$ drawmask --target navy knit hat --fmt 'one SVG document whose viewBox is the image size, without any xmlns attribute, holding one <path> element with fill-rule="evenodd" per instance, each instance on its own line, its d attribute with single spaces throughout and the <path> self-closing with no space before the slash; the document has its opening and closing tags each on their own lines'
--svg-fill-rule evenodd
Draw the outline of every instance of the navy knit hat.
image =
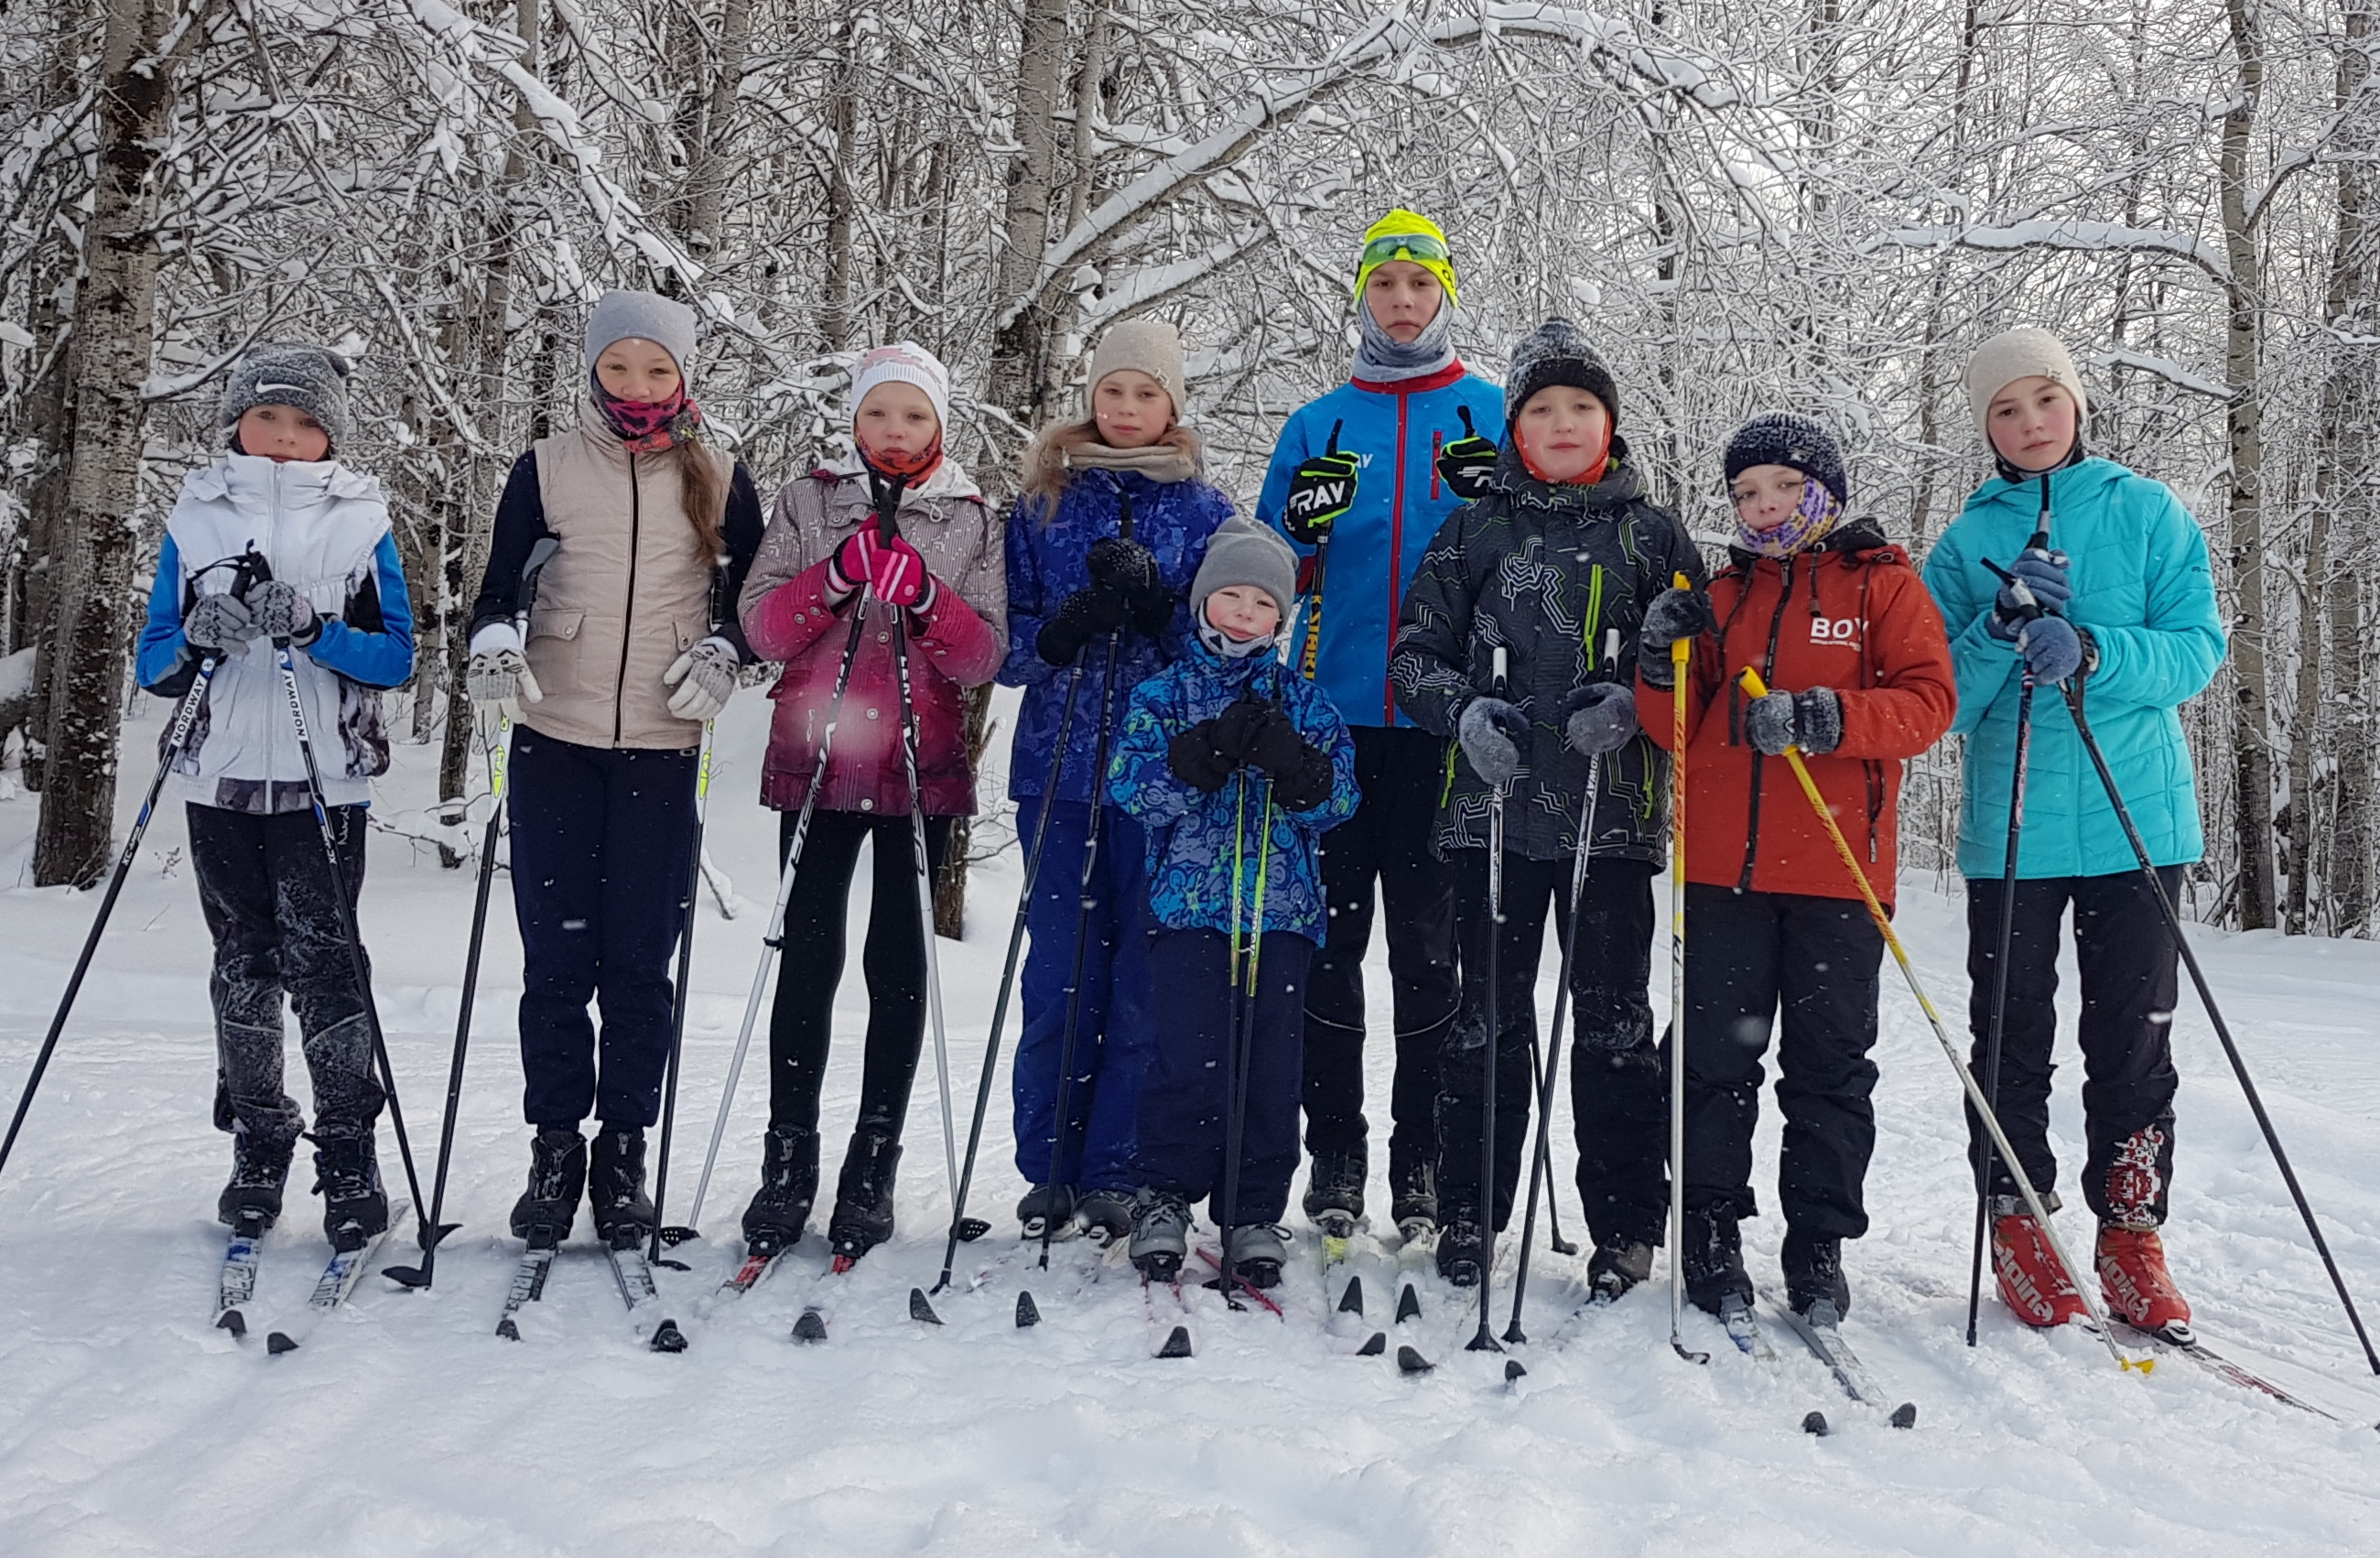
<svg viewBox="0 0 2380 1558">
<path fill-rule="evenodd" d="M 350 426 L 347 397 L 348 362 L 328 348 L 299 343 L 267 343 L 251 347 L 237 359 L 229 371 L 219 415 L 220 429 L 231 433 L 248 409 L 269 405 L 291 407 L 313 418 L 326 432 L 334 455 L 348 443 Z"/>
<path fill-rule="evenodd" d="M 1554 384 L 1582 388 L 1602 400 L 1615 432 L 1621 413 L 1616 383 L 1581 328 L 1565 317 L 1552 316 L 1518 345 L 1510 358 L 1505 391 L 1505 420 L 1508 427 L 1516 423 L 1522 409 L 1536 393 Z"/>
<path fill-rule="evenodd" d="M 1745 469 L 1761 465 L 1781 465 L 1796 469 L 1823 485 L 1840 503 L 1848 504 L 1847 476 L 1840 448 L 1833 435 L 1818 422 L 1798 414 L 1779 411 L 1762 414 L 1744 423 L 1730 438 L 1724 456 L 1725 479 L 1730 483 Z"/>
</svg>

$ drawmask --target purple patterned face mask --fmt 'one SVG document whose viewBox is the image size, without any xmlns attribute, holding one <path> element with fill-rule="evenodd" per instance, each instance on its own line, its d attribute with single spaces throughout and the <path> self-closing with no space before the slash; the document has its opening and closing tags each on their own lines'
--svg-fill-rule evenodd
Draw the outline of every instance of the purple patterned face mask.
<svg viewBox="0 0 2380 1558">
<path fill-rule="evenodd" d="M 1804 477 L 1802 499 L 1794 513 L 1778 526 L 1763 530 L 1748 526 L 1738 512 L 1735 528 L 1735 546 L 1757 555 L 1779 560 L 1806 551 L 1827 536 L 1841 517 L 1842 505 L 1822 482 Z"/>
</svg>

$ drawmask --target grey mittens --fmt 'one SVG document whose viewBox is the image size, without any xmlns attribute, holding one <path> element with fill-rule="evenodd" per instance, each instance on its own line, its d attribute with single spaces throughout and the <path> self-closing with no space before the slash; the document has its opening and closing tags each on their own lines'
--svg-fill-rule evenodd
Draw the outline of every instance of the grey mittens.
<svg viewBox="0 0 2380 1558">
<path fill-rule="evenodd" d="M 1814 757 L 1832 752 L 1842 739 L 1842 718 L 1840 699 L 1833 689 L 1822 687 L 1796 692 L 1772 691 L 1752 701 L 1742 717 L 1745 737 L 1757 750 L 1771 756 L 1781 755 L 1790 746 Z"/>
<path fill-rule="evenodd" d="M 185 640 L 194 648 L 215 655 L 243 653 L 248 640 L 261 633 L 248 607 L 238 598 L 226 593 L 203 594 L 195 601 L 181 625 Z"/>
<path fill-rule="evenodd" d="M 1619 683 L 1594 683 L 1573 690 L 1565 702 L 1564 737 L 1569 747 L 1584 755 L 1592 756 L 1613 752 L 1635 736 L 1639 729 L 1633 689 Z"/>
<path fill-rule="evenodd" d="M 681 654 L 662 675 L 664 684 L 676 689 L 669 700 L 668 708 L 675 717 L 707 724 L 723 709 L 735 688 L 741 657 L 727 639 L 712 634 Z"/>
<path fill-rule="evenodd" d="M 1458 722 L 1458 738 L 1463 756 L 1480 777 L 1498 789 L 1509 785 L 1519 769 L 1520 756 L 1517 742 L 1527 734 L 1528 721 L 1514 705 L 1502 700 L 1483 696 L 1472 699 L 1463 708 Z"/>
</svg>

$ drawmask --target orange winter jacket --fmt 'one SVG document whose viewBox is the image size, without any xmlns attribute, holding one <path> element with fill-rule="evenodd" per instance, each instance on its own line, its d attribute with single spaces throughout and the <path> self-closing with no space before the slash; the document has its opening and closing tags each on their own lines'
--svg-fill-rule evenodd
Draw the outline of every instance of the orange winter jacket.
<svg viewBox="0 0 2380 1558">
<path fill-rule="evenodd" d="M 1838 692 L 1843 715 L 1843 738 L 1834 752 L 1804 761 L 1881 901 L 1894 903 L 1897 868 L 1897 804 L 1904 761 L 1927 749 L 1948 731 L 1956 709 L 1954 673 L 1941 616 L 1905 553 L 1867 521 L 1840 528 L 1816 549 L 1781 563 L 1739 552 L 1709 586 L 1719 634 L 1696 639 L 1688 676 L 1686 851 L 1688 882 L 1759 892 L 1856 899 L 1860 895 L 1786 761 L 1759 753 L 1742 733 L 1747 699 L 1734 679 L 1749 664 L 1774 690 L 1796 692 L 1824 685 Z M 1672 742 L 1673 694 L 1639 681 L 1638 710 L 1645 730 L 1666 749 Z"/>
</svg>

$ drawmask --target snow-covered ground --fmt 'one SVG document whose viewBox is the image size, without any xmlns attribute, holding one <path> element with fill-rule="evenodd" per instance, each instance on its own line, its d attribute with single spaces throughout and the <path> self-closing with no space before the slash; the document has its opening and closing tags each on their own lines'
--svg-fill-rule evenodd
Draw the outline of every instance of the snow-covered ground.
<svg viewBox="0 0 2380 1558">
<path fill-rule="evenodd" d="M 1014 1240 L 1005 1078 L 996 1092 L 975 1202 L 996 1234 L 968 1248 L 937 1330 L 907 1319 L 908 1289 L 933 1282 L 949 1213 L 930 1063 L 913 1108 L 897 1238 L 844 1278 L 828 1276 L 815 1237 L 749 1298 L 709 1308 L 758 1160 L 761 1068 L 748 1069 L 689 1274 L 662 1273 L 692 1349 L 675 1357 L 640 1351 L 593 1249 L 566 1252 L 516 1345 L 492 1334 L 516 1248 L 503 1230 L 526 1153 L 511 1029 L 519 956 L 500 883 L 447 1209 L 460 1222 L 427 1295 L 373 1279 L 298 1353 L 274 1359 L 209 1327 L 225 1140 L 211 1129 L 207 949 L 176 813 L 152 830 L 0 1194 L 0 1546 L 17 1558 L 74 1554 L 990 1554 L 1858 1553 L 2380 1552 L 2380 1400 L 2201 1011 L 2188 995 L 2176 1029 L 2184 1080 L 2171 1259 L 2208 1337 L 2334 1407 L 2333 1425 L 2170 1362 L 2148 1378 L 2119 1373 L 2086 1334 L 2031 1335 L 1987 1300 L 1982 1346 L 1961 1346 L 1971 1206 L 1954 1079 L 1917 1010 L 1888 971 L 1872 1235 L 1852 1248 L 1853 1336 L 1890 1389 L 1923 1411 L 1909 1434 L 1853 1409 L 1798 1345 L 1762 1367 L 1690 1316 L 1704 1369 L 1671 1354 L 1663 1286 L 1574 1321 L 1579 1264 L 1540 1257 L 1515 1389 L 1497 1358 L 1464 1353 L 1471 1318 L 1417 1261 L 1424 1320 L 1391 1328 L 1393 1250 L 1358 1241 L 1370 1319 L 1340 1331 L 1305 1232 L 1280 1319 L 1191 1293 L 1192 1360 L 1149 1356 L 1180 1311 L 1076 1242 L 1037 1273 Z M 2380 1320 L 2380 945 L 2205 934 L 2197 942 L 2350 1280 Z M 374 841 L 363 919 L 424 1180 L 435 1141 L 470 905 L 470 880 L 385 835 Z M 771 888 L 772 819 L 753 805 L 765 704 L 747 692 L 724 723 L 710 852 L 741 891 L 736 919 L 703 908 L 672 1211 L 681 1215 L 724 1076 Z M 0 1086 L 12 1104 L 97 895 L 0 891 Z M 942 955 L 962 1113 L 973 1088 L 1018 874 L 1014 853 L 978 874 L 967 941 Z M 324 1248 L 302 1168 L 268 1252 L 258 1307 L 268 1319 L 300 1306 Z M 1962 1012 L 1961 906 L 1909 885 L 1900 922 L 1940 1005 Z M 22 882 L 37 800 L 0 804 L 0 882 Z M 401 748 L 382 814 L 423 805 L 435 754 Z M 827 1089 L 830 1182 L 856 1075 L 846 1045 Z M 1437 1363 L 1417 1377 L 1354 1352 L 1376 1326 Z M 2055 1119 L 2071 1193 L 2081 1127 L 2071 1065 Z M 1747 1225 L 1756 1279 L 1772 1282 L 1780 1229 L 1773 1216 Z M 144 706 L 126 742 L 137 787 L 160 706 Z M 795 1346 L 788 1328 L 813 1303 L 832 1329 L 824 1346 Z M 854 1036 L 865 1007 L 855 959 L 837 1010 Z M 1045 1321 L 1013 1329 L 1018 1287 L 1031 1288 Z M 1825 1440 L 1797 1427 L 1814 1406 L 1839 1425 Z M 1386 1044 L 1374 1047 L 1373 1097 L 1387 1096 Z"/>
</svg>

